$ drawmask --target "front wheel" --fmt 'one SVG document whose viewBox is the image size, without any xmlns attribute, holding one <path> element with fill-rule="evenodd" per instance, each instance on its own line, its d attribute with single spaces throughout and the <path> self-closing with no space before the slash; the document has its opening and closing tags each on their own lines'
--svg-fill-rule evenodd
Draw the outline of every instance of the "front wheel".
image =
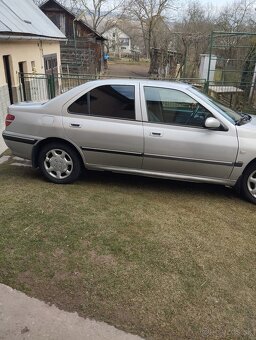
<svg viewBox="0 0 256 340">
<path fill-rule="evenodd" d="M 76 151 L 71 147 L 62 143 L 51 143 L 44 146 L 40 151 L 38 160 L 39 168 L 42 174 L 49 180 L 54 183 L 59 184 L 68 184 L 74 182 L 79 177 L 81 170 L 81 163 Z"/>
<path fill-rule="evenodd" d="M 254 163 L 250 165 L 245 171 L 242 178 L 241 188 L 244 195 L 246 199 L 250 201 L 255 204 L 256 204 L 256 163 Z"/>
</svg>

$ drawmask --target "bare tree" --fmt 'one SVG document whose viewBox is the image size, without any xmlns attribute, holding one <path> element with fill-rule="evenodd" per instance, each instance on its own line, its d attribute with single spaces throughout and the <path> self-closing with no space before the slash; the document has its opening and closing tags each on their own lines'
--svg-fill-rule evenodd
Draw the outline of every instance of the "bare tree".
<svg viewBox="0 0 256 340">
<path fill-rule="evenodd" d="M 110 0 L 70 0 L 73 4 L 79 11 L 84 12 L 84 16 L 88 19 L 87 20 L 94 30 L 101 30 L 100 27 L 111 15 L 116 16 L 120 15 L 120 9 L 124 8 L 123 3 L 124 5 L 124 0 L 117 0 L 114 2 Z"/>
<path fill-rule="evenodd" d="M 221 30 L 229 32 L 234 32 L 243 31 L 247 30 L 249 23 L 254 20 L 255 23 L 255 12 L 256 0 L 235 0 L 230 4 L 225 6 L 221 11 L 216 21 L 217 27 Z"/>
<path fill-rule="evenodd" d="M 185 77 L 197 77 L 198 68 L 200 63 L 200 54 L 207 52 L 209 41 L 209 36 L 215 25 L 215 13 L 213 7 L 205 7 L 201 5 L 196 1 L 190 1 L 183 11 L 181 20 L 174 25 L 173 32 L 175 44 L 177 51 L 181 53 L 182 58 L 180 64 L 179 75 Z"/>
<path fill-rule="evenodd" d="M 70 7 L 69 4 L 70 6 L 70 1 L 68 0 L 57 0 L 59 4 Z M 45 1 L 46 3 L 46 0 L 33 0 L 33 1 L 37 6 L 41 6 Z"/>
<path fill-rule="evenodd" d="M 41 0 L 33 0 L 34 3 L 38 6 L 39 6 L 45 1 Z"/>
<path fill-rule="evenodd" d="M 145 48 L 148 57 L 150 57 L 150 53 L 153 41 L 154 31 L 158 25 L 163 20 L 164 16 L 168 10 L 168 9 L 172 8 L 172 4 L 173 4 L 172 0 L 129 0 L 127 7 L 127 12 L 134 18 L 140 22 L 140 24 L 144 40 Z"/>
</svg>

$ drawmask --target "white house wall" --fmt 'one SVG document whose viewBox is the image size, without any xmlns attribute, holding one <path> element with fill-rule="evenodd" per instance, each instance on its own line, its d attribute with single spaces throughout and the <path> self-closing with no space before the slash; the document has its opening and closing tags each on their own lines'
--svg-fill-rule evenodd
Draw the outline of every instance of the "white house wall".
<svg viewBox="0 0 256 340">
<path fill-rule="evenodd" d="M 19 80 L 19 62 L 25 62 L 24 73 L 45 73 L 44 62 L 44 56 L 50 54 L 57 54 L 58 67 L 60 67 L 60 46 L 59 41 L 50 41 L 28 40 L 14 41 L 10 40 L 6 41 L 0 40 L 0 135 L 0 155 L 3 150 L 2 132 L 4 128 L 4 124 L 7 108 L 10 104 L 10 100 L 9 95 L 4 68 L 3 56 L 8 55 L 10 63 L 12 87 L 13 98 L 14 102 L 20 101 Z M 32 61 L 35 66 L 34 70 L 32 70 Z"/>
<path fill-rule="evenodd" d="M 113 27 L 103 33 L 103 35 L 107 40 L 108 38 L 110 48 L 110 52 L 115 52 L 121 54 L 130 54 L 131 52 L 131 40 L 129 36 L 127 34 L 117 27 Z M 121 43 L 119 42 L 123 39 L 129 39 L 129 41 L 128 45 L 124 45 Z M 113 44 L 114 42 L 116 46 L 116 50 L 115 50 L 112 48 Z M 114 34 L 115 36 L 112 35 Z"/>
</svg>

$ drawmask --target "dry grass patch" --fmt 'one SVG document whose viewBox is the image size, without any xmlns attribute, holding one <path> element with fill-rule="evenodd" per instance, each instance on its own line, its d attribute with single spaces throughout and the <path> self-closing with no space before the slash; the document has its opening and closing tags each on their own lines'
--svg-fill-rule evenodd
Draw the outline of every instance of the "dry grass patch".
<svg viewBox="0 0 256 340">
<path fill-rule="evenodd" d="M 255 339 L 256 335 L 256 249 L 256 221 L 255 206 L 242 200 L 231 190 L 222 187 L 160 180 L 103 173 L 90 173 L 73 185 L 55 185 L 44 181 L 37 171 L 27 167 L 14 167 L 11 159 L 0 165 L 0 233 L 0 281 L 69 311 L 77 311 L 80 315 L 103 320 L 120 328 L 153 339 L 231 339 L 238 338 Z"/>
</svg>

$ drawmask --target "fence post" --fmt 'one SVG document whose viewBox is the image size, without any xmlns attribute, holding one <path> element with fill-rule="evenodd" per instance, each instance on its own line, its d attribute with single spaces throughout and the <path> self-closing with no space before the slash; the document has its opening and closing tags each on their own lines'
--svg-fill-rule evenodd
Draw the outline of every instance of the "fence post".
<svg viewBox="0 0 256 340">
<path fill-rule="evenodd" d="M 48 82 L 49 98 L 50 99 L 54 98 L 55 96 L 55 82 L 54 73 L 53 73 L 49 75 L 48 76 L 47 78 Z"/>
<path fill-rule="evenodd" d="M 210 42 L 209 59 L 208 68 L 207 77 L 205 85 L 205 91 L 208 95 L 209 85 L 210 73 L 212 53 L 213 43 L 214 30 L 213 32 L 212 30 L 211 35 Z"/>
</svg>

